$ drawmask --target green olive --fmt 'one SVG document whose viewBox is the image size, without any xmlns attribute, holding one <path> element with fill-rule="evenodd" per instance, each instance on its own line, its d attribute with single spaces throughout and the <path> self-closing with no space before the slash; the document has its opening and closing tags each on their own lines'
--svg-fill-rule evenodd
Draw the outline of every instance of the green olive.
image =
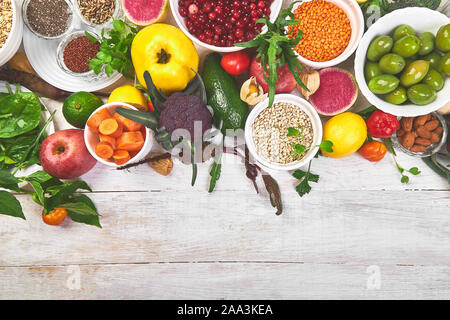
<svg viewBox="0 0 450 320">
<path fill-rule="evenodd" d="M 442 58 L 438 70 L 442 73 L 448 76 L 450 76 L 450 52 L 447 52 Z"/>
<path fill-rule="evenodd" d="M 379 64 L 374 62 L 367 62 L 365 66 L 365 77 L 366 81 L 369 81 L 376 76 L 380 75 L 383 73 L 380 68 Z"/>
<path fill-rule="evenodd" d="M 384 96 L 385 101 L 386 101 L 392 104 L 399 105 L 407 101 L 407 95 L 406 90 L 404 87 L 400 87 L 400 86 L 397 88 L 392 92 Z"/>
<path fill-rule="evenodd" d="M 407 35 L 415 35 L 415 31 L 414 30 L 411 26 L 404 24 L 399 26 L 394 30 L 393 37 L 394 41 L 396 41 Z"/>
<path fill-rule="evenodd" d="M 435 39 L 434 35 L 430 32 L 426 32 L 422 34 L 421 34 L 419 38 L 421 42 L 420 47 L 418 54 L 421 56 L 424 56 L 429 54 L 434 50 L 435 44 Z"/>
<path fill-rule="evenodd" d="M 441 27 L 437 33 L 436 38 L 436 45 L 437 49 L 443 52 L 447 52 L 450 51 L 450 23 L 446 25 Z"/>
<path fill-rule="evenodd" d="M 442 76 L 439 72 L 434 69 L 430 69 L 429 71 L 423 80 L 423 83 L 428 85 L 432 87 L 434 90 L 439 91 L 444 87 L 444 80 Z"/>
<path fill-rule="evenodd" d="M 368 86 L 371 91 L 376 94 L 387 94 L 393 91 L 398 87 L 399 83 L 400 82 L 398 78 L 392 75 L 383 74 L 375 77 L 369 81 Z"/>
<path fill-rule="evenodd" d="M 401 84 L 405 87 L 409 87 L 422 81 L 428 72 L 429 70 L 429 65 L 430 65 L 428 61 L 420 60 L 418 60 L 413 62 L 408 66 L 405 69 L 402 73 L 400 77 Z"/>
<path fill-rule="evenodd" d="M 438 69 L 441 61 L 441 56 L 438 52 L 434 51 L 423 58 L 423 60 L 430 62 L 430 67 L 436 69 Z"/>
<path fill-rule="evenodd" d="M 430 86 L 426 84 L 416 84 L 407 90 L 407 95 L 410 101 L 415 104 L 418 105 L 426 105 L 431 103 L 432 102 L 436 99 L 436 91 Z"/>
<path fill-rule="evenodd" d="M 395 42 L 393 48 L 393 52 L 396 53 L 405 58 L 408 58 L 414 56 L 419 51 L 421 42 L 419 38 L 415 36 L 411 35 L 406 35 L 400 39 Z"/>
<path fill-rule="evenodd" d="M 390 52 L 393 46 L 393 41 L 391 37 L 387 36 L 382 36 L 375 38 L 370 44 L 367 53 L 367 59 L 370 61 L 374 62 L 378 62 L 382 56 Z"/>
<path fill-rule="evenodd" d="M 404 58 L 399 55 L 391 53 L 383 56 L 380 61 L 379 64 L 380 69 L 385 73 L 390 74 L 397 74 L 401 72 L 405 67 L 406 63 Z"/>
</svg>

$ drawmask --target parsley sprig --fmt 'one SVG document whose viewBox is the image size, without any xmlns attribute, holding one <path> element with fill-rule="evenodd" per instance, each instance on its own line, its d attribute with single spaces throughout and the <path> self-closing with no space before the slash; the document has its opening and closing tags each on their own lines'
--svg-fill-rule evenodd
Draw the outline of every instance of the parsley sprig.
<svg viewBox="0 0 450 320">
<path fill-rule="evenodd" d="M 293 150 L 291 154 L 291 156 L 298 159 L 299 160 L 302 155 L 306 150 L 306 146 L 300 143 L 299 144 L 295 143 L 292 143 L 292 146 Z M 288 132 L 287 136 L 290 137 L 296 137 L 300 138 L 301 142 L 304 142 L 303 129 L 302 127 L 300 130 L 291 127 L 289 129 L 288 127 Z M 326 151 L 324 152 L 332 153 L 333 149 L 332 148 L 333 144 L 331 141 L 325 140 L 323 141 L 322 141 L 320 145 L 317 145 L 320 149 Z"/>
<path fill-rule="evenodd" d="M 120 20 L 113 20 L 113 28 L 105 35 L 105 29 L 102 29 L 100 39 L 86 31 L 85 34 L 89 40 L 95 43 L 100 43 L 100 48 L 96 58 L 89 60 L 89 68 L 94 71 L 95 74 L 99 74 L 102 70 L 104 65 L 104 72 L 109 76 L 116 70 L 128 78 L 133 79 L 135 75 L 131 57 L 131 45 L 138 31 L 135 27 Z"/>
<path fill-rule="evenodd" d="M 293 6 L 300 1 L 295 1 L 286 9 L 282 10 L 275 22 L 272 24 L 267 16 L 256 21 L 256 24 L 262 23 L 266 25 L 268 29 L 266 33 L 261 33 L 254 39 L 247 42 L 234 44 L 236 46 L 250 48 L 256 47 L 257 53 L 256 58 L 260 60 L 261 65 L 263 69 L 263 76 L 269 86 L 269 108 L 273 105 L 276 87 L 278 80 L 278 76 L 277 69 L 283 65 L 287 64 L 290 71 L 293 75 L 297 83 L 305 90 L 309 91 L 303 83 L 298 73 L 304 69 L 298 60 L 294 49 L 300 41 L 302 37 L 302 32 L 300 29 L 296 36 L 289 37 L 294 32 L 294 28 L 288 28 L 301 22 L 295 19 L 295 15 L 292 12 Z"/>
</svg>

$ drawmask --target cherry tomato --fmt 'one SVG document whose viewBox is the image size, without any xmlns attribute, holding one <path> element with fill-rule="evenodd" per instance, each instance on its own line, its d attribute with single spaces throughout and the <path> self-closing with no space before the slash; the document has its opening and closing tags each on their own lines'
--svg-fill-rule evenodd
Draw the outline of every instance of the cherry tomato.
<svg viewBox="0 0 450 320">
<path fill-rule="evenodd" d="M 53 211 L 49 213 L 46 216 L 43 212 L 42 215 L 43 221 L 47 224 L 56 226 L 61 224 L 64 220 L 68 214 L 67 210 L 62 208 L 58 208 Z"/>
<path fill-rule="evenodd" d="M 387 149 L 385 145 L 381 142 L 377 141 L 373 141 L 365 144 L 359 151 L 360 155 L 366 159 L 372 162 L 377 162 L 382 160 L 386 154 L 387 153 Z"/>
<path fill-rule="evenodd" d="M 247 70 L 250 64 L 250 60 L 249 56 L 244 53 L 240 51 L 236 52 L 228 53 L 222 57 L 221 64 L 222 67 L 228 74 L 236 76 L 241 74 Z"/>
</svg>

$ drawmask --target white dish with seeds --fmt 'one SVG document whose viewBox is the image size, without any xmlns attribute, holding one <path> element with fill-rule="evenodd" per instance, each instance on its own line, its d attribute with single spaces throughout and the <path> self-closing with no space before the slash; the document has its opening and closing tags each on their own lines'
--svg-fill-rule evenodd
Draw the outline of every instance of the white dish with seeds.
<svg viewBox="0 0 450 320">
<path fill-rule="evenodd" d="M 295 170 L 307 164 L 316 154 L 319 150 L 318 146 L 322 140 L 322 124 L 319 115 L 309 102 L 297 96 L 289 94 L 280 94 L 275 96 L 274 105 L 270 108 L 268 108 L 269 99 L 264 100 L 255 107 L 248 116 L 245 129 L 245 137 L 247 146 L 253 158 L 262 166 L 270 169 L 287 171 L 291 170 Z M 287 134 L 291 131 L 297 132 L 297 136 Z M 305 149 L 302 153 L 296 151 Z"/>
</svg>

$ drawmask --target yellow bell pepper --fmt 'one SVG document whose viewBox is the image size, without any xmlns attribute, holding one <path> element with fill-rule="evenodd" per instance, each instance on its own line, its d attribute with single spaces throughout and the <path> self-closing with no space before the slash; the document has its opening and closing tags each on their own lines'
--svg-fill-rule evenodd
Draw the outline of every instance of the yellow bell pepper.
<svg viewBox="0 0 450 320">
<path fill-rule="evenodd" d="M 133 63 L 138 79 L 143 86 L 146 86 L 143 75 L 145 71 L 149 71 L 155 86 L 166 94 L 178 91 L 182 91 L 195 76 L 195 74 L 191 69 L 198 71 L 199 57 L 195 47 L 190 39 L 179 29 L 171 25 L 165 24 L 153 24 L 141 30 L 136 36 L 132 44 L 131 53 Z"/>
</svg>

